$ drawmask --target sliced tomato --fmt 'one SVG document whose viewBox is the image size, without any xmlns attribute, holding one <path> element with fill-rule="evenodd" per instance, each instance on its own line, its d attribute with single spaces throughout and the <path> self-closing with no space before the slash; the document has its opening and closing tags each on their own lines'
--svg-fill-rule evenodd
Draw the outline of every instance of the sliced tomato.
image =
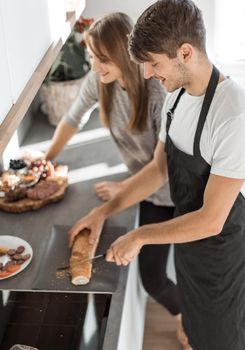
<svg viewBox="0 0 245 350">
<path fill-rule="evenodd" d="M 13 273 L 19 270 L 21 266 L 22 265 L 10 265 L 6 267 L 6 270 L 11 273 Z"/>
<path fill-rule="evenodd" d="M 2 278 L 10 276 L 12 273 L 8 271 L 1 271 L 0 274 L 0 278 Z"/>
</svg>

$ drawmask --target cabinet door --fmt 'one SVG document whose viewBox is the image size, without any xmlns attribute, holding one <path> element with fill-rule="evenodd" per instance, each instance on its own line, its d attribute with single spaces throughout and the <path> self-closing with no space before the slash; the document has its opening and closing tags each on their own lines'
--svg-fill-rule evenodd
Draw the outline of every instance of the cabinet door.
<svg viewBox="0 0 245 350">
<path fill-rule="evenodd" d="M 2 20 L 1 11 L 0 12 L 0 54 L 1 52 L 0 59 L 0 112 L 0 125 L 2 122 L 12 105 L 12 99 L 10 85 L 10 78 L 8 66 L 6 53 L 5 46 L 5 40 L 3 32 Z"/>
<path fill-rule="evenodd" d="M 6 46 L 7 54 L 10 70 L 12 96 L 15 103 L 20 94 L 48 49 L 50 45 L 54 40 L 61 25 L 64 21 L 64 2 L 57 0 L 44 0 L 40 1 L 26 0 L 0 0 L 4 34 L 6 38 Z"/>
</svg>

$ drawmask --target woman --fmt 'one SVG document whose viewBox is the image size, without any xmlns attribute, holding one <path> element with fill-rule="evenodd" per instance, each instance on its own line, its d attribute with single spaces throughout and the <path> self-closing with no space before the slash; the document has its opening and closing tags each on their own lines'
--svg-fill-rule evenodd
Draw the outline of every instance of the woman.
<svg viewBox="0 0 245 350">
<path fill-rule="evenodd" d="M 79 95 L 56 129 L 51 146 L 46 155 L 46 159 L 53 159 L 77 130 L 83 114 L 97 102 L 99 101 L 101 122 L 108 128 L 129 170 L 133 174 L 139 171 L 152 159 L 160 128 L 160 115 L 166 93 L 156 79 L 144 80 L 142 69 L 139 65 L 131 61 L 127 49 L 127 36 L 132 30 L 133 24 L 130 18 L 122 13 L 114 13 L 96 21 L 86 33 L 86 41 L 93 71 L 89 72 L 81 88 Z M 177 335 L 180 342 L 187 348 L 187 340 L 181 327 L 179 303 L 175 284 L 166 276 L 166 267 L 169 250 L 169 245 L 144 246 L 139 256 L 139 265 L 143 285 L 146 291 L 157 301 L 168 309 L 171 314 L 176 316 L 179 321 Z M 159 222 L 173 218 L 174 208 L 170 198 L 168 185 L 161 188 L 147 200 L 140 204 L 140 225 Z M 124 183 L 103 182 L 96 185 L 96 192 L 101 199 L 108 200 L 118 192 Z"/>
</svg>

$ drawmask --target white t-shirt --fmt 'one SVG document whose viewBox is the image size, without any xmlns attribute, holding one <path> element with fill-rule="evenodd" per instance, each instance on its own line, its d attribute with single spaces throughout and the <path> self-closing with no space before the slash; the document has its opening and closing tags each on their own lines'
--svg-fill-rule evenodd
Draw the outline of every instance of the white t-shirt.
<svg viewBox="0 0 245 350">
<path fill-rule="evenodd" d="M 233 178 L 241 179 L 245 179 L 245 91 L 238 86 L 235 82 L 230 79 L 226 79 L 217 86 L 203 129 L 200 142 L 200 151 L 202 156 L 211 167 L 211 173 L 216 175 Z M 173 119 L 169 130 L 169 134 L 176 147 L 187 154 L 193 155 L 194 138 L 196 130 L 201 107 L 205 96 L 193 96 L 185 92 L 182 96 L 175 110 Z M 162 123 L 159 135 L 159 140 L 165 143 L 166 137 L 166 113 L 173 105 L 179 92 L 179 89 L 173 93 L 168 94 L 162 111 Z M 243 195 L 245 192 L 245 185 L 242 190 Z"/>
</svg>

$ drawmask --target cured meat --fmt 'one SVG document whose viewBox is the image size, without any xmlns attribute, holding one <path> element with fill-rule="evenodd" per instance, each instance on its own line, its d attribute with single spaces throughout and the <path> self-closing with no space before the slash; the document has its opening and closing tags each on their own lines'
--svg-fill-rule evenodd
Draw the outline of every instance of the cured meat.
<svg viewBox="0 0 245 350">
<path fill-rule="evenodd" d="M 26 189 L 18 187 L 12 189 L 5 193 L 5 197 L 8 202 L 12 202 L 17 201 L 26 197 Z"/>
<path fill-rule="evenodd" d="M 87 229 L 83 229 L 76 237 L 72 249 L 70 260 L 70 268 L 72 283 L 75 285 L 84 285 L 90 282 L 92 271 L 92 262 L 86 259 L 92 259 L 95 255 L 96 249 L 99 241 L 92 245 L 89 243 L 89 239 L 90 231 Z"/>
<path fill-rule="evenodd" d="M 34 200 L 44 199 L 52 195 L 59 190 L 60 186 L 59 185 L 56 181 L 50 180 L 42 180 L 33 188 L 27 190 L 27 197 Z"/>
</svg>

